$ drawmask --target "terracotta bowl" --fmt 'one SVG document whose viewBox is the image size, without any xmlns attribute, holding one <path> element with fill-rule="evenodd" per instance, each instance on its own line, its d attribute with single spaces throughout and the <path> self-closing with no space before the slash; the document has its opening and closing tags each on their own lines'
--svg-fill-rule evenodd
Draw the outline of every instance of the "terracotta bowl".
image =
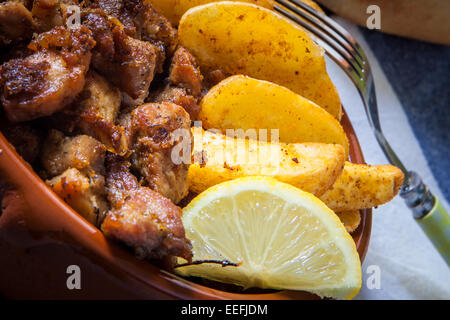
<svg viewBox="0 0 450 320">
<path fill-rule="evenodd" d="M 124 248 L 107 240 L 99 230 L 90 224 L 75 212 L 50 190 L 32 169 L 22 159 L 0 133 L 0 180 L 3 186 L 3 209 L 0 218 L 0 295 L 6 298 L 29 299 L 237 299 L 241 300 L 254 299 L 319 299 L 314 295 L 302 292 L 284 291 L 265 293 L 239 293 L 221 290 L 192 282 L 169 273 L 145 261 L 140 261 Z M 363 210 L 361 226 L 352 234 L 362 261 L 369 245 L 372 220 L 371 210 Z M 356 135 L 346 114 L 343 119 L 343 125 L 349 137 L 351 154 L 351 160 L 356 163 L 363 163 L 364 159 Z M 66 271 L 69 265 L 78 265 L 81 271 L 81 290 L 69 290 L 66 283 L 69 275 Z"/>
</svg>

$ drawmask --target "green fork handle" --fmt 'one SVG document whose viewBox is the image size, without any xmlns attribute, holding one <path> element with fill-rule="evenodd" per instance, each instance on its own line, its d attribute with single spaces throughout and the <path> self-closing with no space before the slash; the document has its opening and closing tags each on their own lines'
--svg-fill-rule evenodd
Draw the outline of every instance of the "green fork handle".
<svg viewBox="0 0 450 320">
<path fill-rule="evenodd" d="M 435 197 L 435 203 L 433 209 L 425 216 L 416 220 L 425 233 L 446 262 L 449 267 L 450 265 L 450 216 L 440 202 L 438 198 Z"/>
<path fill-rule="evenodd" d="M 404 199 L 407 205 L 412 211 L 414 217 L 425 233 L 446 262 L 449 267 L 450 265 L 450 219 L 449 215 L 437 197 L 433 195 L 420 177 L 416 172 L 410 171 L 405 174 L 405 181 L 400 192 L 401 197 Z"/>
</svg>

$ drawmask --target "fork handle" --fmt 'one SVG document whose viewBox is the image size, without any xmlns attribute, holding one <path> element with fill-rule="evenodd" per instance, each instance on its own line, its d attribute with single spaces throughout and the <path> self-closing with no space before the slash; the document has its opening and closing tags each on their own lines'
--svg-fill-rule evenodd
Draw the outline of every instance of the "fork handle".
<svg viewBox="0 0 450 320">
<path fill-rule="evenodd" d="M 416 219 L 416 220 L 422 229 L 428 237 L 449 266 L 450 266 L 450 216 L 444 208 L 438 198 L 435 197 L 435 204 L 431 212 L 422 218 Z"/>
<path fill-rule="evenodd" d="M 423 182 L 420 176 L 414 172 L 408 172 L 406 175 L 405 183 L 400 193 L 401 197 L 405 200 L 408 207 L 412 210 L 414 217 L 425 233 L 446 262 L 449 267 L 450 265 L 450 219 L 449 215 L 437 197 L 432 194 L 427 186 Z"/>
</svg>

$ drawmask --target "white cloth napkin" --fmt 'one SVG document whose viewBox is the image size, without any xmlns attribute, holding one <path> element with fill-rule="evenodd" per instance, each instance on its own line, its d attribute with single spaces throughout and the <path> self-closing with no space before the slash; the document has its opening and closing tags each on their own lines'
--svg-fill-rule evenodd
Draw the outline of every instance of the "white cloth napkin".
<svg viewBox="0 0 450 320">
<path fill-rule="evenodd" d="M 369 250 L 363 265 L 363 284 L 361 290 L 356 299 L 450 299 L 450 269 L 421 230 L 412 217 L 411 213 L 401 198 L 396 198 L 393 202 L 374 210 L 373 227 Z M 448 211 L 449 206 L 442 195 L 411 128 L 402 106 L 376 59 L 356 26 L 341 18 L 336 18 L 357 40 L 362 46 L 369 58 L 374 74 L 381 121 L 384 132 L 393 147 L 408 169 L 419 172 L 425 182 L 441 200 Z M 373 165 L 389 163 L 377 143 L 371 130 L 360 98 L 353 84 L 339 67 L 329 60 L 328 65 L 328 70 L 339 91 L 344 107 L 350 118 L 362 147 L 366 162 Z M 367 282 L 372 274 L 370 266 L 378 266 L 380 271 L 380 288 L 369 289 Z"/>
</svg>

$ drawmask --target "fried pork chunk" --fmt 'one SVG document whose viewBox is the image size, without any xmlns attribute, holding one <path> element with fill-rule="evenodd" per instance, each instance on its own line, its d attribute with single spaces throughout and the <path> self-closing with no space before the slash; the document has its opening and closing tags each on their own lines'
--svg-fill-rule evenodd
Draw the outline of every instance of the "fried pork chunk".
<svg viewBox="0 0 450 320">
<path fill-rule="evenodd" d="M 66 118 L 71 118 L 74 123 L 74 127 L 78 128 L 81 133 L 94 137 L 102 143 L 109 151 L 117 154 L 124 155 L 128 150 L 127 141 L 125 135 L 124 128 L 115 124 L 120 110 L 121 102 L 121 95 L 119 90 L 104 78 L 97 73 L 90 70 L 86 76 L 86 82 L 85 86 L 72 107 L 67 109 L 64 113 Z"/>
<path fill-rule="evenodd" d="M 127 94 L 133 99 L 140 99 L 143 101 L 148 95 L 148 90 L 155 74 L 159 49 L 154 45 L 148 42 L 138 40 L 128 36 L 120 26 L 115 26 L 104 12 L 97 10 L 88 10 L 83 13 L 83 22 L 92 32 L 97 44 L 93 52 L 92 63 L 93 67 L 121 90 Z"/>
<path fill-rule="evenodd" d="M 190 160 L 190 155 L 183 155 L 182 146 L 186 143 L 191 143 L 192 139 L 190 129 L 190 120 L 189 116 L 182 107 L 168 102 L 161 103 L 150 103 L 142 105 L 135 109 L 126 119 L 126 126 L 131 142 L 131 146 L 134 151 L 131 156 L 132 169 L 139 174 L 142 180 L 141 183 L 160 193 L 174 202 L 177 203 L 187 195 L 188 191 L 187 179 L 188 165 L 180 160 L 187 156 Z"/>
<path fill-rule="evenodd" d="M 65 171 L 60 175 L 46 181 L 47 185 L 51 187 L 55 193 L 59 196 L 77 212 L 94 225 L 99 226 L 104 217 L 105 214 L 109 208 L 105 196 L 105 181 L 103 176 L 95 174 L 88 175 L 82 174 L 79 170 L 72 168 Z"/>
<path fill-rule="evenodd" d="M 177 43 L 177 36 L 176 29 L 172 27 L 169 21 L 152 6 L 148 0 L 91 0 L 86 2 L 89 7 L 94 8 L 100 8 L 108 15 L 120 20 L 127 35 L 140 40 L 148 41 L 159 46 L 162 46 L 164 50 L 168 51 L 169 56 L 173 53 Z"/>
<path fill-rule="evenodd" d="M 44 32 L 48 31 L 57 26 L 63 26 L 63 16 L 61 10 L 60 4 L 60 0 L 34 0 L 33 2 L 32 13 L 36 20 L 37 25 L 40 32 Z"/>
<path fill-rule="evenodd" d="M 180 256 L 191 262 L 192 256 L 190 241 L 185 238 L 185 233 L 181 218 L 182 210 L 160 194 L 146 187 L 142 187 L 134 176 L 129 171 L 130 164 L 117 156 L 110 155 L 107 160 L 108 164 L 107 191 L 112 208 L 107 214 L 101 228 L 105 235 L 110 238 L 121 241 L 133 248 L 140 258 L 155 259 L 162 259 L 169 256 Z"/>
<path fill-rule="evenodd" d="M 191 120 L 193 121 L 197 120 L 200 109 L 199 103 L 197 98 L 188 93 L 188 91 L 184 88 L 176 87 L 172 85 L 167 85 L 165 88 L 155 93 L 155 94 L 151 100 L 158 103 L 161 102 L 170 102 L 180 106 L 184 108 L 189 115 Z"/>
<path fill-rule="evenodd" d="M 23 41 L 27 41 L 31 39 L 36 29 L 36 26 L 31 13 L 22 3 L 13 1 L 8 1 L 6 2 L 0 3 L 0 48 L 7 45 L 19 43 Z"/>
<path fill-rule="evenodd" d="M 86 73 L 89 67 L 91 56 L 90 51 L 95 44 L 88 29 L 84 27 L 70 31 L 59 26 L 50 31 L 39 35 L 28 47 L 36 53 L 24 58 L 13 59 L 3 64 L 0 68 L 0 85 L 1 89 L 0 98 L 8 118 L 11 122 L 20 122 L 50 115 L 63 109 L 71 103 L 84 87 Z"/>
<path fill-rule="evenodd" d="M 171 23 L 156 9 L 150 5 L 149 0 L 124 0 L 125 5 L 129 8 L 134 8 L 134 12 L 136 13 L 134 20 L 139 38 L 143 40 L 162 45 L 167 52 L 167 56 L 171 56 L 176 48 L 178 42 L 176 29 L 172 27 Z"/>
<path fill-rule="evenodd" d="M 108 208 L 105 191 L 105 170 L 104 166 L 105 158 L 105 147 L 99 142 L 91 137 L 84 135 L 73 137 L 67 137 L 57 130 L 51 130 L 49 135 L 44 143 L 41 158 L 42 167 L 46 170 L 47 176 L 54 177 L 46 182 L 58 195 L 80 214 L 93 224 L 98 224 L 101 220 Z"/>
<path fill-rule="evenodd" d="M 73 137 L 66 137 L 62 132 L 55 130 L 51 130 L 45 142 L 42 150 L 41 161 L 43 167 L 50 176 L 54 176 L 59 175 L 68 169 L 75 168 L 86 174 L 93 171 L 104 176 L 105 171 L 104 167 L 105 153 L 105 148 L 100 142 L 93 138 L 85 135 L 81 135 Z"/>
<path fill-rule="evenodd" d="M 203 77 L 197 64 L 195 59 L 192 55 L 185 47 L 179 46 L 174 55 L 172 61 L 170 69 L 170 73 L 169 78 L 170 82 L 179 87 L 187 89 L 189 93 L 198 98 L 201 94 Z"/>
<path fill-rule="evenodd" d="M 192 121 L 197 120 L 200 110 L 199 101 L 202 95 L 203 83 L 203 77 L 195 60 L 188 50 L 181 46 L 179 46 L 172 59 L 168 79 L 169 84 L 163 89 L 159 91 L 153 96 L 152 101 L 157 102 L 171 102 L 181 106 L 188 112 Z"/>
</svg>

